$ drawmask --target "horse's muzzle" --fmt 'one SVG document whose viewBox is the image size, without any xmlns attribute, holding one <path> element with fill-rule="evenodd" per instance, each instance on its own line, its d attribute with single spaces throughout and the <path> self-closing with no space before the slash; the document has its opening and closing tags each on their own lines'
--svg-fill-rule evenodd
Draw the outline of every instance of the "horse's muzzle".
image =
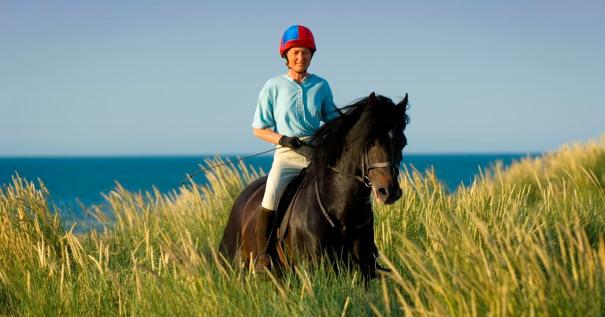
<svg viewBox="0 0 605 317">
<path fill-rule="evenodd" d="M 396 201 L 402 196 L 402 192 L 401 188 L 397 185 L 390 188 L 386 187 L 381 187 L 376 189 L 375 193 L 377 196 L 377 198 L 385 204 L 392 204 Z"/>
</svg>

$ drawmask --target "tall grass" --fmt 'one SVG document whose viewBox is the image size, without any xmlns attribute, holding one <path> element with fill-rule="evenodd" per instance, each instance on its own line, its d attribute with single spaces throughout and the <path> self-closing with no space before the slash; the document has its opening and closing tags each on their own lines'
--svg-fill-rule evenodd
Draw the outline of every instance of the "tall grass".
<svg viewBox="0 0 605 317">
<path fill-rule="evenodd" d="M 57 209 L 47 203 L 48 192 L 42 182 L 34 183 L 17 176 L 0 191 L 0 315 L 222 315 L 227 316 L 288 315 L 339 316 L 349 315 L 464 316 L 507 316 L 511 315 L 550 316 L 592 316 L 605 314 L 605 137 L 599 141 L 569 146 L 538 158 L 527 158 L 505 169 L 499 164 L 487 170 L 468 187 L 461 187 L 454 193 L 448 193 L 432 172 L 404 171 L 401 183 L 404 193 L 403 198 L 392 206 L 376 205 L 376 241 L 383 254 L 383 262 L 393 270 L 376 281 L 366 291 L 357 273 L 345 271 L 336 276 L 330 265 L 302 263 L 279 280 L 255 277 L 246 267 L 221 268 L 215 251 L 232 202 L 242 188 L 261 173 L 242 165 L 226 167 L 206 175 L 209 181 L 205 186 L 184 186 L 169 194 L 157 192 L 132 193 L 119 186 L 106 195 L 110 211 L 92 210 L 103 226 L 85 234 L 77 234 L 74 227 L 64 228 Z"/>
</svg>

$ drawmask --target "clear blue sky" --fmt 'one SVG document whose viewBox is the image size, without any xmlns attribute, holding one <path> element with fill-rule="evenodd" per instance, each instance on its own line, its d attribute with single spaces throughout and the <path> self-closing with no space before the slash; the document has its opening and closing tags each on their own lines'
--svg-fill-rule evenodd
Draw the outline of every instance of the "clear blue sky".
<svg viewBox="0 0 605 317">
<path fill-rule="evenodd" d="M 479 152 L 520 152 L 554 150 L 564 143 L 592 139 L 605 132 L 605 103 L 605 1 L 301 1 L 248 2 L 219 1 L 39 1 L 0 1 L 0 155 L 110 155 L 252 153 L 266 150 L 271 146 L 252 137 L 250 125 L 260 87 L 269 78 L 286 71 L 277 51 L 282 31 L 291 24 L 305 24 L 315 33 L 318 51 L 309 70 L 329 80 L 338 106 L 345 105 L 374 91 L 397 100 L 408 92 L 411 100 L 408 153 Z"/>
</svg>

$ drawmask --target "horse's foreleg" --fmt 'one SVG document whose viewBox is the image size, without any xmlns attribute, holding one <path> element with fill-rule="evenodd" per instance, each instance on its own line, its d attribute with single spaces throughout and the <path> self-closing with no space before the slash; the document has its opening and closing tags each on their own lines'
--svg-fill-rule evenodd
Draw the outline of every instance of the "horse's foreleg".
<svg viewBox="0 0 605 317">
<path fill-rule="evenodd" d="M 373 231 L 370 238 L 367 236 L 363 236 L 354 240 L 352 244 L 352 253 L 353 257 L 358 263 L 360 267 L 362 276 L 366 284 L 371 279 L 376 277 L 376 263 L 374 253 L 375 249 L 375 245 L 373 239 Z"/>
</svg>

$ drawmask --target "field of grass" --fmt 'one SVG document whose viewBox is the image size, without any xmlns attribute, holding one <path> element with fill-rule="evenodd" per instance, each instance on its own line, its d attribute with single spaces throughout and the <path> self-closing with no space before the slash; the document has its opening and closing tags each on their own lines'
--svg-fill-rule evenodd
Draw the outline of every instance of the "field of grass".
<svg viewBox="0 0 605 317">
<path fill-rule="evenodd" d="M 605 314 L 605 137 L 598 141 L 569 146 L 535 159 L 525 159 L 505 169 L 498 165 L 487 171 L 470 186 L 449 194 L 431 172 L 402 171 L 403 198 L 391 206 L 375 205 L 376 241 L 383 255 L 382 263 L 394 271 L 372 282 L 367 291 L 355 271 L 336 274 L 325 264 L 302 264 L 279 280 L 255 277 L 246 267 L 223 268 L 217 265 L 216 250 L 232 202 L 241 189 L 259 174 L 243 166 L 232 166 L 207 175 L 210 181 L 207 186 L 183 187 L 168 195 L 157 192 L 132 193 L 119 187 L 105 196 L 111 206 L 108 213 L 91 210 L 102 224 L 98 230 L 80 235 L 60 222 L 59 212 L 47 203 L 47 191 L 42 183 L 16 177 L 0 191 L 0 315 L 113 315 L 328 316 L 367 315 L 390 316 L 596 316 Z"/>
</svg>

